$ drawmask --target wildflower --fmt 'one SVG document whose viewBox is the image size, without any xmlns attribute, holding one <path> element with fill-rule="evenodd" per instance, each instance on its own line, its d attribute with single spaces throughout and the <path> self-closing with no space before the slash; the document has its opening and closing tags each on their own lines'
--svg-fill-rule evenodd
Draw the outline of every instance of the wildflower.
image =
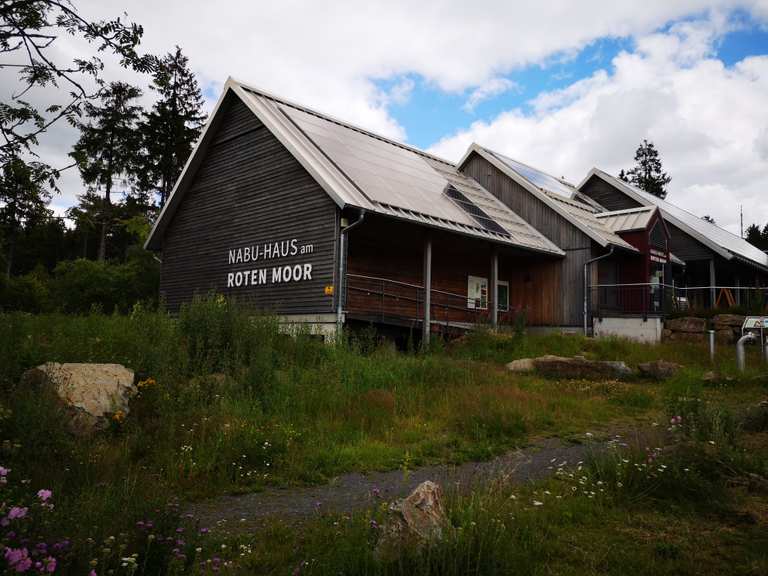
<svg viewBox="0 0 768 576">
<path fill-rule="evenodd" d="M 15 506 L 10 509 L 7 518 L 9 520 L 20 519 L 25 517 L 27 513 L 28 509 L 27 507 L 21 507 Z"/>
<path fill-rule="evenodd" d="M 534 506 L 543 506 L 543 502 L 536 500 L 534 500 L 533 503 Z"/>
<path fill-rule="evenodd" d="M 49 556 L 45 561 L 45 571 L 49 573 L 53 573 L 56 569 L 57 563 L 56 559 L 53 557 Z"/>
<path fill-rule="evenodd" d="M 373 529 L 378 529 L 379 526 L 376 520 L 375 519 L 371 519 L 370 522 L 370 527 Z"/>
<path fill-rule="evenodd" d="M 112 419 L 114 421 L 118 424 L 122 424 L 124 422 L 126 415 L 124 411 L 122 410 L 118 410 L 113 414 Z"/>
<path fill-rule="evenodd" d="M 7 482 L 7 476 L 10 471 L 11 470 L 1 466 L 0 467 L 0 484 L 6 484 Z"/>
<path fill-rule="evenodd" d="M 38 499 L 39 498 L 42 502 L 46 502 L 50 499 L 52 495 L 52 491 L 47 489 L 42 489 L 37 492 Z"/>
<path fill-rule="evenodd" d="M 16 572 L 21 573 L 25 572 L 32 567 L 32 561 L 29 557 L 27 548 L 21 548 L 17 549 L 11 548 L 6 548 L 4 556 L 9 566 Z"/>
</svg>

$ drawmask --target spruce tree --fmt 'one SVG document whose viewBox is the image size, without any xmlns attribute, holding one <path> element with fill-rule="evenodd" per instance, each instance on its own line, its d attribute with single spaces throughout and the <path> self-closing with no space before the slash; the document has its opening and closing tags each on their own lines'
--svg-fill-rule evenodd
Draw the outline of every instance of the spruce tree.
<svg viewBox="0 0 768 576">
<path fill-rule="evenodd" d="M 20 232 L 27 226 L 47 217 L 49 213 L 47 205 L 51 197 L 51 190 L 53 186 L 50 168 L 40 162 L 27 162 L 17 157 L 13 157 L 4 162 L 0 170 L 0 237 L 3 241 L 5 250 L 5 274 L 9 278 L 13 268 L 16 245 Z"/>
<path fill-rule="evenodd" d="M 637 148 L 634 159 L 637 164 L 626 172 L 622 170 L 619 176 L 622 180 L 628 182 L 649 193 L 664 199 L 667 194 L 666 186 L 671 181 L 671 177 L 667 173 L 662 170 L 662 163 L 659 157 L 659 153 L 652 142 L 644 139 L 641 145 Z"/>
<path fill-rule="evenodd" d="M 136 178 L 140 153 L 141 141 L 137 126 L 142 110 L 137 100 L 141 95 L 140 89 L 123 82 L 112 82 L 102 90 L 98 104 L 86 103 L 87 121 L 77 123 L 81 133 L 71 155 L 75 159 L 84 182 L 88 185 L 91 192 L 103 191 L 102 211 L 99 217 L 101 226 L 99 242 L 98 259 L 102 261 L 107 258 L 107 238 L 112 219 L 111 196 L 115 184 L 122 182 L 125 186 L 122 192 L 127 192 Z"/>
<path fill-rule="evenodd" d="M 144 191 L 155 192 L 159 195 L 161 207 L 165 204 L 180 173 L 200 133 L 206 117 L 202 110 L 203 99 L 197 80 L 188 66 L 188 59 L 177 45 L 174 52 L 169 53 L 160 60 L 154 73 L 151 87 L 158 95 L 158 99 L 150 111 L 146 113 L 140 127 L 144 143 L 140 186 Z"/>
</svg>

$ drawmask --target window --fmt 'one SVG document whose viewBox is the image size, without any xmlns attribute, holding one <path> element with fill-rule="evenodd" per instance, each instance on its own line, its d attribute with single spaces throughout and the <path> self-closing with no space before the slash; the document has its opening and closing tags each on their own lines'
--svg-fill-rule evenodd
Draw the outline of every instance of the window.
<svg viewBox="0 0 768 576">
<path fill-rule="evenodd" d="M 471 309 L 487 309 L 488 305 L 488 280 L 485 278 L 473 276 L 468 276 L 467 303 L 467 307 Z"/>
<path fill-rule="evenodd" d="M 498 281 L 497 298 L 497 310 L 504 312 L 509 311 L 509 283 L 506 281 Z"/>
<path fill-rule="evenodd" d="M 474 276 L 468 276 L 467 307 L 471 309 L 479 309 L 484 310 L 488 308 L 488 279 Z M 509 310 L 509 283 L 506 281 L 498 281 L 497 298 L 497 310 L 505 312 Z"/>
</svg>

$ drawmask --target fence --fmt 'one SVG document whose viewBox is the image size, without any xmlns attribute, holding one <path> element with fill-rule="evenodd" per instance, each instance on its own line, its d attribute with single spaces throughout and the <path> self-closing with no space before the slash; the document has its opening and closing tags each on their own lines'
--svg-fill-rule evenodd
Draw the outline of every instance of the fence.
<svg viewBox="0 0 768 576">
<path fill-rule="evenodd" d="M 420 322 L 424 319 L 425 291 L 424 286 L 379 277 L 354 274 L 348 274 L 346 278 L 344 308 L 347 313 L 372 321 L 387 322 Z M 432 288 L 430 294 L 431 299 L 430 316 L 433 323 L 440 323 L 446 326 L 465 326 L 463 325 L 490 323 L 490 309 L 471 306 L 475 303 L 466 296 Z M 499 322 L 508 321 L 509 312 L 501 311 L 499 315 Z"/>
<path fill-rule="evenodd" d="M 591 286 L 589 293 L 591 315 L 600 317 L 617 313 L 648 316 L 662 316 L 689 311 L 703 311 L 717 309 L 740 309 L 745 312 L 759 314 L 768 313 L 768 287 L 716 286 L 712 287 L 708 286 L 684 287 L 659 283 L 636 283 L 632 284 L 602 284 Z"/>
</svg>

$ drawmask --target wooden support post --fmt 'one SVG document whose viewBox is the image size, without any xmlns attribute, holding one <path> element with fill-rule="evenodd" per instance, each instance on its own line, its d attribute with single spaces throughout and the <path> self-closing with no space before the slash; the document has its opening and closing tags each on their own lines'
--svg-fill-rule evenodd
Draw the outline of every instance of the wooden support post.
<svg viewBox="0 0 768 576">
<path fill-rule="evenodd" d="M 709 275 L 710 297 L 711 307 L 715 309 L 716 303 L 716 283 L 715 262 L 714 258 L 709 260 Z"/>
<path fill-rule="evenodd" d="M 491 315 L 491 324 L 494 329 L 498 326 L 498 263 L 498 255 L 496 247 L 492 246 L 491 263 L 491 268 L 489 296 Z"/>
<path fill-rule="evenodd" d="M 424 245 L 424 253 L 423 262 L 424 266 L 423 277 L 424 294 L 423 329 L 423 338 L 422 345 L 425 347 L 429 345 L 431 332 L 431 295 L 432 273 L 432 246 L 431 237 L 427 235 Z"/>
</svg>

